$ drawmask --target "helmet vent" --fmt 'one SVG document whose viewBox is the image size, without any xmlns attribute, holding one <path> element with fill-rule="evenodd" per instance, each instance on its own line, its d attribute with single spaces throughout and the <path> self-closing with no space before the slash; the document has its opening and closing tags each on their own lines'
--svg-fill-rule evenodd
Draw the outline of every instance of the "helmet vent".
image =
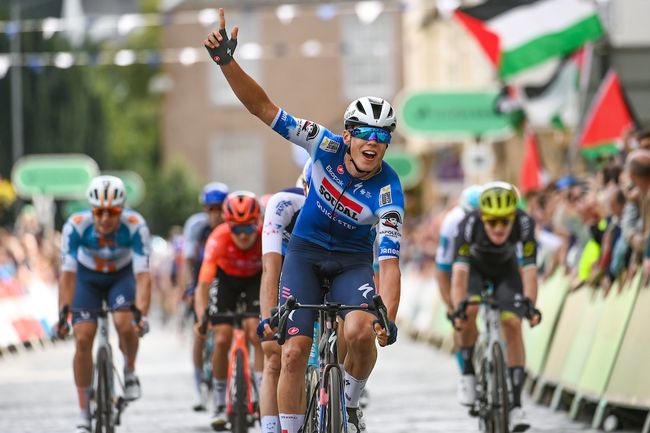
<svg viewBox="0 0 650 433">
<path fill-rule="evenodd" d="M 379 119 L 381 114 L 382 106 L 381 104 L 371 104 L 373 111 L 373 116 L 375 119 Z"/>
</svg>

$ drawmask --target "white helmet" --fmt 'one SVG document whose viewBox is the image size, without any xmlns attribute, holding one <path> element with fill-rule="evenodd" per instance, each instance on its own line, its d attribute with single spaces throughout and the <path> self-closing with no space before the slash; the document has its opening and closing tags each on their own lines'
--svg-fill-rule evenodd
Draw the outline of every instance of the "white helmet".
<svg viewBox="0 0 650 433">
<path fill-rule="evenodd" d="M 368 96 L 359 98 L 351 103 L 346 110 L 344 116 L 344 128 L 348 129 L 353 126 L 359 125 L 376 127 L 384 129 L 389 132 L 393 132 L 396 126 L 396 116 L 393 107 L 384 99 L 377 97 Z"/>
<path fill-rule="evenodd" d="M 480 196 L 483 190 L 483 187 L 479 185 L 472 185 L 463 190 L 460 197 L 459 204 L 464 211 L 468 213 L 479 208 Z"/>
<path fill-rule="evenodd" d="M 107 175 L 103 175 L 94 178 L 90 183 L 87 191 L 87 195 L 89 203 L 92 207 L 120 207 L 124 206 L 126 199 L 126 190 L 123 182 L 119 177 Z"/>
</svg>

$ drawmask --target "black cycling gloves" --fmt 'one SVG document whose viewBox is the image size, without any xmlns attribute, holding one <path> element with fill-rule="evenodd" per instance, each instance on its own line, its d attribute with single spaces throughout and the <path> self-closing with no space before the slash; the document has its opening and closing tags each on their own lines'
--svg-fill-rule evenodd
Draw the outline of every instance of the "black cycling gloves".
<svg viewBox="0 0 650 433">
<path fill-rule="evenodd" d="M 237 39 L 229 39 L 225 29 L 220 29 L 219 32 L 223 39 L 220 43 L 218 47 L 214 48 L 206 47 L 206 48 L 212 59 L 215 62 L 219 65 L 224 65 L 228 64 L 232 60 L 234 52 L 236 48 L 237 44 Z"/>
</svg>

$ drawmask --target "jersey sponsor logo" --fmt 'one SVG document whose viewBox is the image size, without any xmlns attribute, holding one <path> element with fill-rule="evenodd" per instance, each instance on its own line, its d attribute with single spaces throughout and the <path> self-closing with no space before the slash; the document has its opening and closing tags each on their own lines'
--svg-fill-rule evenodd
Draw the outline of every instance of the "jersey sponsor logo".
<svg viewBox="0 0 650 433">
<path fill-rule="evenodd" d="M 276 207 L 276 212 L 274 213 L 278 216 L 281 216 L 282 212 L 288 207 L 291 205 L 291 202 L 286 200 L 278 203 Z"/>
<path fill-rule="evenodd" d="M 532 256 L 535 250 L 536 245 L 534 241 L 528 241 L 524 243 L 523 250 L 523 255 L 524 257 L 528 257 Z"/>
<path fill-rule="evenodd" d="M 328 201 L 335 210 L 342 213 L 355 221 L 359 221 L 358 214 L 362 212 L 362 206 L 342 194 L 329 182 L 327 178 L 323 178 L 319 191 L 320 195 Z"/>
<path fill-rule="evenodd" d="M 333 180 L 337 183 L 342 187 L 343 187 L 344 183 L 334 172 L 330 164 L 326 166 L 326 171 L 329 173 Z"/>
<path fill-rule="evenodd" d="M 340 144 L 337 142 L 326 137 L 325 137 L 319 146 L 323 151 L 331 153 L 335 153 L 338 151 Z"/>
<path fill-rule="evenodd" d="M 338 165 L 337 168 L 337 172 L 342 175 L 343 173 L 344 175 L 344 170 L 343 165 Z"/>
<path fill-rule="evenodd" d="M 297 133 L 298 137 L 304 132 L 306 135 L 306 140 L 308 141 L 314 139 L 319 133 L 319 128 L 318 124 L 308 120 L 304 120 L 304 124 L 301 120 L 301 125 Z"/>
<path fill-rule="evenodd" d="M 380 250 L 380 255 L 392 255 L 399 256 L 399 250 L 395 248 L 391 248 L 383 247 Z"/>
<path fill-rule="evenodd" d="M 367 198 L 371 198 L 371 193 L 364 188 L 363 189 L 363 184 L 364 183 L 360 182 L 353 186 L 353 193 L 355 194 L 359 193 L 358 194 Z"/>
<path fill-rule="evenodd" d="M 287 330 L 288 334 L 293 336 L 299 333 L 299 328 L 295 327 L 292 327 Z"/>
<path fill-rule="evenodd" d="M 354 230 L 358 228 L 357 227 L 344 221 L 339 218 L 336 217 L 336 215 L 333 216 L 331 211 L 330 211 L 326 209 L 321 205 L 320 201 L 317 201 L 316 204 L 319 210 L 323 213 L 329 218 L 350 230 Z"/>
<path fill-rule="evenodd" d="M 402 222 L 400 214 L 396 211 L 391 211 L 384 214 L 380 217 L 381 223 L 384 226 L 398 231 Z"/>
<path fill-rule="evenodd" d="M 385 186 L 380 189 L 379 205 L 382 206 L 387 205 L 392 203 L 392 192 L 390 184 Z"/>
</svg>

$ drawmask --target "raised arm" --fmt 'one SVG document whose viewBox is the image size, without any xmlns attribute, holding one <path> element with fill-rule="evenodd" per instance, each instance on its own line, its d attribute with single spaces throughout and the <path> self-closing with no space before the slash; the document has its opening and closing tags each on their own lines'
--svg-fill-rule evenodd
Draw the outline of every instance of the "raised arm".
<svg viewBox="0 0 650 433">
<path fill-rule="evenodd" d="M 237 43 L 238 27 L 234 26 L 229 39 L 225 28 L 226 24 L 224 9 L 219 7 L 219 29 L 212 31 L 204 43 L 213 61 L 220 65 L 222 72 L 236 96 L 247 109 L 251 113 L 270 126 L 277 115 L 279 109 L 270 99 L 262 87 L 251 77 L 246 73 L 232 57 Z"/>
</svg>

